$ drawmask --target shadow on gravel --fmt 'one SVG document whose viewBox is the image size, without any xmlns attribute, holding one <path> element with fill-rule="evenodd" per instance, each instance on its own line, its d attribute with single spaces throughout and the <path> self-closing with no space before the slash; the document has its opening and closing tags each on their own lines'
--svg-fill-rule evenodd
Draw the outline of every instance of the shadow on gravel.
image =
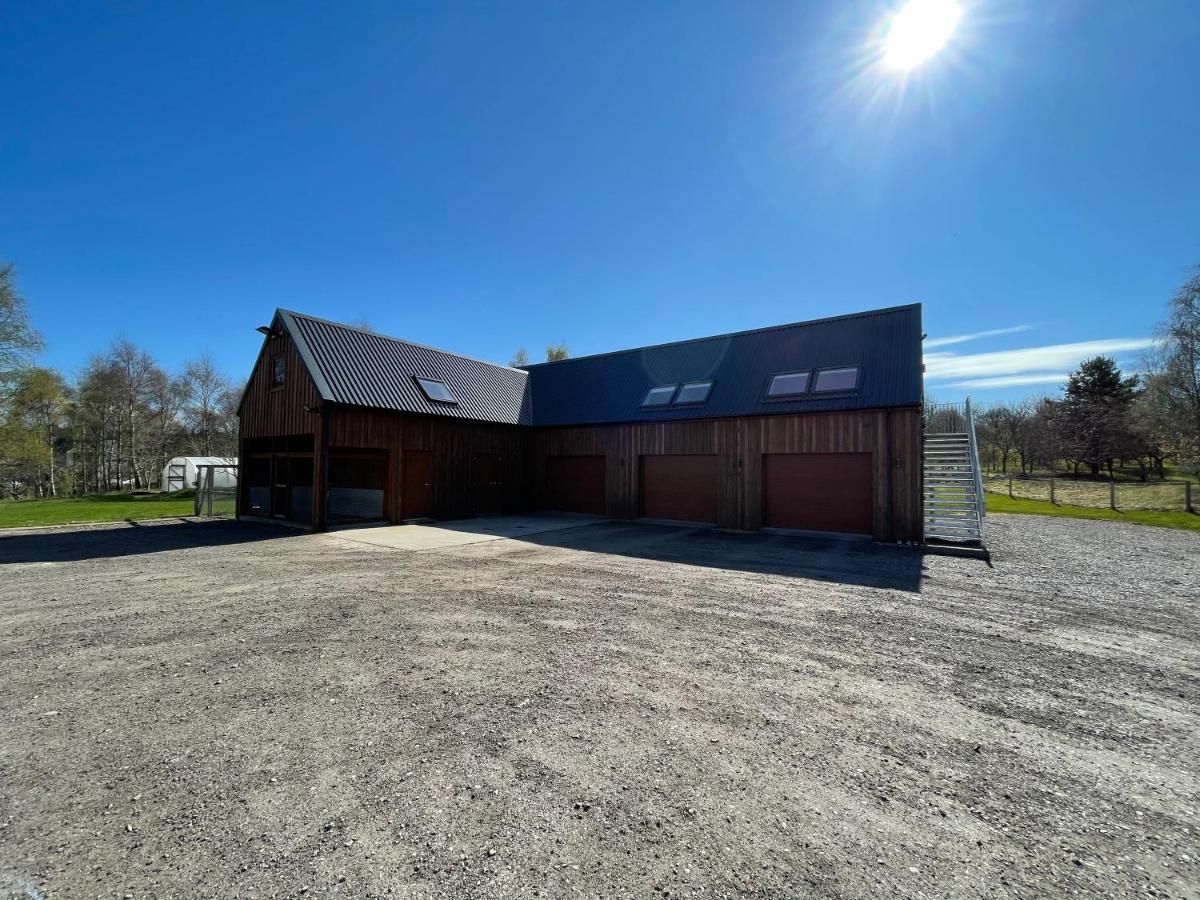
<svg viewBox="0 0 1200 900">
<path fill-rule="evenodd" d="M 53 531 L 0 535 L 0 565 L 19 563 L 73 561 L 126 556 L 194 548 L 230 545 L 290 537 L 300 533 L 267 524 L 242 523 L 225 520 L 197 521 L 184 521 L 165 523 L 130 523 L 126 526 Z"/>
<path fill-rule="evenodd" d="M 831 582 L 920 592 L 924 555 L 917 549 L 877 544 L 865 541 L 770 533 L 729 533 L 711 529 L 632 523 L 605 522 L 515 538 L 534 545 L 625 556 L 656 561 L 801 578 Z"/>
</svg>

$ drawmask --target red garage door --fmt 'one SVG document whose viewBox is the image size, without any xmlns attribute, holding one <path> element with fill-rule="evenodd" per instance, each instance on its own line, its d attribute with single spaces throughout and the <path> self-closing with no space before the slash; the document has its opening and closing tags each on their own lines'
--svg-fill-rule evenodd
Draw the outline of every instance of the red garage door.
<svg viewBox="0 0 1200 900">
<path fill-rule="evenodd" d="M 715 523 L 717 518 L 717 455 L 698 455 L 657 455 L 640 457 L 642 513 L 645 517 L 709 523 Z"/>
<path fill-rule="evenodd" d="M 832 453 L 828 454 L 766 454 L 763 461 L 764 505 L 764 521 L 767 527 L 872 534 L 872 457 L 870 453 Z"/>
<path fill-rule="evenodd" d="M 546 459 L 546 505 L 548 509 L 602 515 L 605 511 L 605 459 L 602 455 L 590 456 L 551 456 Z"/>
</svg>

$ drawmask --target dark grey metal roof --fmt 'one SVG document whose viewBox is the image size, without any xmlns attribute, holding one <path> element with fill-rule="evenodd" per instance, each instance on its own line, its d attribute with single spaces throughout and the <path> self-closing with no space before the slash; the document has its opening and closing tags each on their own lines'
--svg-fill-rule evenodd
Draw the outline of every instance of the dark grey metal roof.
<svg viewBox="0 0 1200 900">
<path fill-rule="evenodd" d="M 506 367 L 281 309 L 277 313 L 293 340 L 324 401 L 399 411 L 511 424 L 530 424 L 527 372 Z M 458 399 L 456 405 L 430 401 L 414 381 L 414 375 L 444 382 Z"/>
<path fill-rule="evenodd" d="M 543 426 L 672 420 L 919 405 L 922 391 L 922 329 L 919 303 L 862 313 L 528 366 L 523 369 L 506 367 L 285 310 L 276 313 L 292 337 L 324 401 L 492 422 Z M 766 399 L 766 386 L 774 374 L 852 365 L 860 367 L 859 385 L 853 392 L 824 395 L 809 393 L 793 399 Z M 642 403 L 651 387 L 712 380 L 708 400 L 700 405 L 645 407 Z M 444 382 L 459 400 L 454 406 L 429 400 L 413 380 L 415 375 Z"/>
<path fill-rule="evenodd" d="M 918 405 L 921 400 L 922 372 L 921 311 L 919 303 L 862 313 L 529 366 L 534 424 L 540 426 L 639 421 L 666 421 L 718 417 Z M 849 393 L 824 395 L 809 393 L 795 399 L 775 400 L 765 398 L 767 382 L 775 374 L 849 365 L 861 366 L 858 389 Z M 651 387 L 712 379 L 713 385 L 706 403 L 694 406 L 644 408 L 642 403 Z"/>
</svg>

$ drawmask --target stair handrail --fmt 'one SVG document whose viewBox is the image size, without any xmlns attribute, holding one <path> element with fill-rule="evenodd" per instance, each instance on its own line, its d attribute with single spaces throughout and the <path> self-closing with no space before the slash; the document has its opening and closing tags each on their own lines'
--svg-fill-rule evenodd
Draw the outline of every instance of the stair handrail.
<svg viewBox="0 0 1200 900">
<path fill-rule="evenodd" d="M 975 484 L 976 496 L 976 509 L 981 542 L 983 534 L 983 519 L 986 513 L 985 508 L 985 502 L 974 420 L 971 402 L 969 396 L 965 399 L 964 406 L 970 457 Z"/>
</svg>

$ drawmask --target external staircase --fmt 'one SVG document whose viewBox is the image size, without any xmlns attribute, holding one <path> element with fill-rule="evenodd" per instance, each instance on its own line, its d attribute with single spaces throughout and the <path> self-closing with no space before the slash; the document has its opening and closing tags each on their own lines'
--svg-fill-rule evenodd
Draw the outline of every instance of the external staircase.
<svg viewBox="0 0 1200 900">
<path fill-rule="evenodd" d="M 927 408 L 923 452 L 924 504 L 924 534 L 926 542 L 956 545 L 986 550 L 984 530 L 985 502 L 971 407 L 969 399 L 962 405 L 940 405 Z"/>
</svg>

